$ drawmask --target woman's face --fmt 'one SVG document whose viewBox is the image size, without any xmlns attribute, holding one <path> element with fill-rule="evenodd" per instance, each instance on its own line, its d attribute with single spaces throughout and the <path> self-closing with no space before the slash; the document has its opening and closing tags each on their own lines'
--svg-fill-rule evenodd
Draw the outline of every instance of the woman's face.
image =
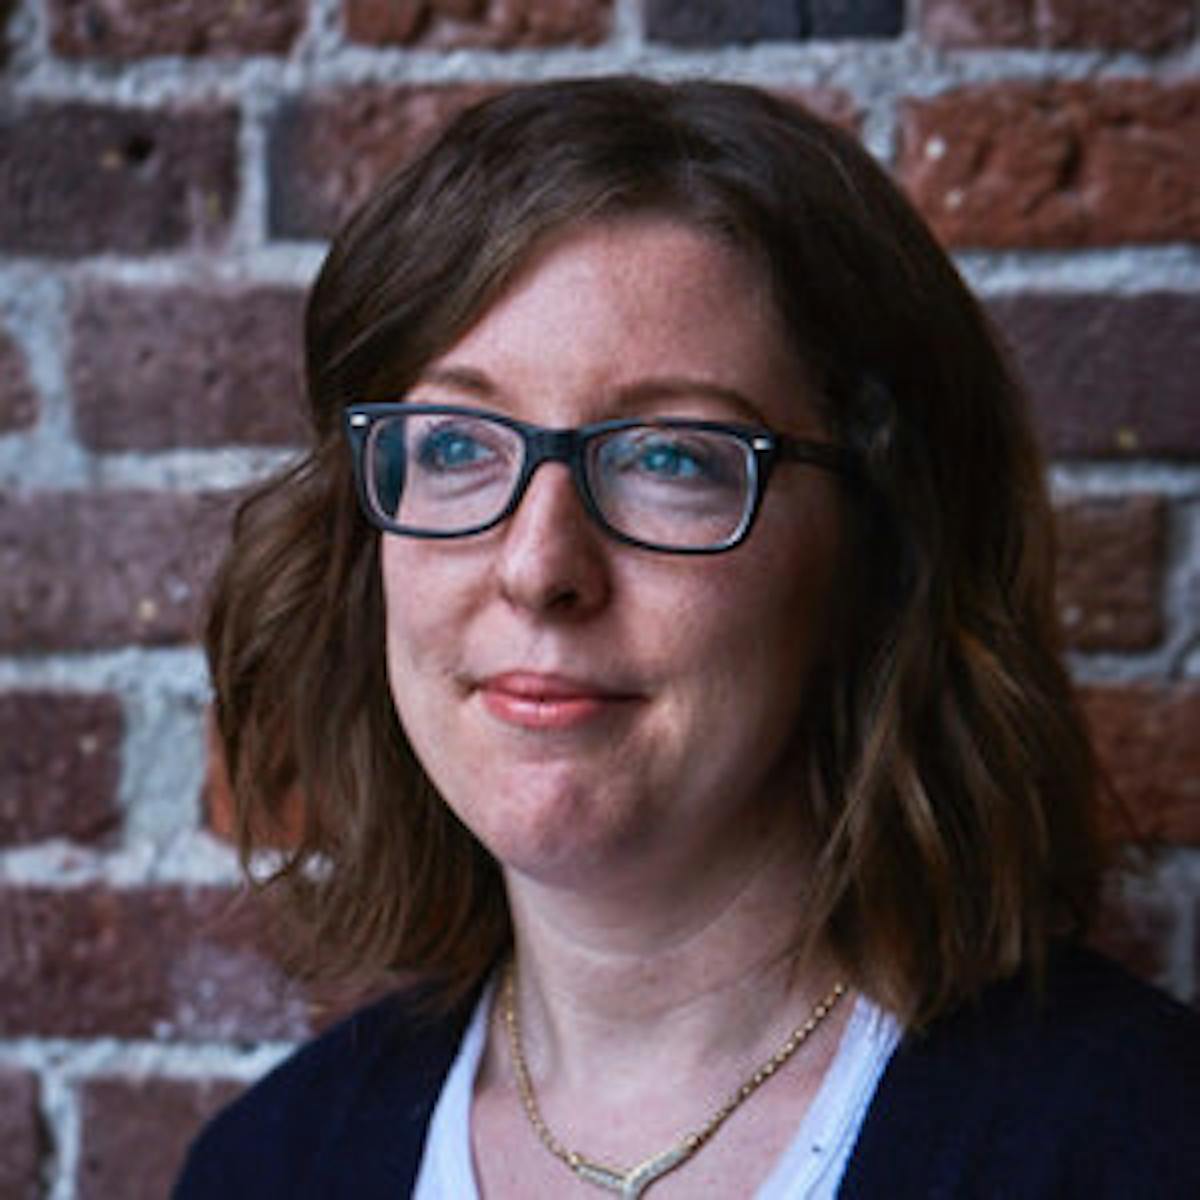
<svg viewBox="0 0 1200 1200">
<path fill-rule="evenodd" d="M 388 671 L 397 712 L 415 751 L 447 803 L 507 869 L 546 883 L 619 887 L 638 871 L 684 868 L 720 873 L 726 861 L 794 831 L 800 805 L 794 746 L 811 665 L 826 649 L 840 531 L 836 480 L 805 465 L 778 464 L 751 537 L 732 552 L 691 558 L 629 547 L 610 539 L 585 513 L 565 465 L 550 462 L 538 468 L 516 513 L 482 535 L 442 542 L 382 536 Z M 408 399 L 474 406 L 554 428 L 630 416 L 687 416 L 768 426 L 779 432 L 821 439 L 824 433 L 810 385 L 782 330 L 764 278 L 737 252 L 685 223 L 649 216 L 586 224 L 550 239 L 467 335 L 427 369 Z"/>
</svg>

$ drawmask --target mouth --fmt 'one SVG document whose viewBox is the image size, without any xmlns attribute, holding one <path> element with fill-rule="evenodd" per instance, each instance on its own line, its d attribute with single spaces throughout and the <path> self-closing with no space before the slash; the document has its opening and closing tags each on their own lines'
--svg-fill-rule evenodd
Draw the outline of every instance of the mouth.
<svg viewBox="0 0 1200 1200">
<path fill-rule="evenodd" d="M 487 712 L 502 723 L 530 730 L 563 730 L 586 724 L 619 711 L 640 698 L 634 693 L 612 689 L 596 683 L 563 675 L 523 671 L 511 671 L 485 677 L 476 683 L 475 688 Z"/>
</svg>

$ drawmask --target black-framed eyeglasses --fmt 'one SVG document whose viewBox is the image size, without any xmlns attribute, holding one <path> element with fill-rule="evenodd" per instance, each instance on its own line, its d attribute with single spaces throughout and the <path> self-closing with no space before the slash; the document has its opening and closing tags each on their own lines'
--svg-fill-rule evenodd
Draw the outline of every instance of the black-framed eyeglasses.
<svg viewBox="0 0 1200 1200">
<path fill-rule="evenodd" d="M 847 450 L 828 443 L 798 439 L 745 425 L 679 418 L 611 420 L 569 429 L 546 428 L 491 412 L 451 405 L 372 402 L 351 405 L 345 409 L 345 427 L 352 450 L 359 497 L 368 520 L 382 531 L 419 538 L 450 539 L 480 534 L 514 513 L 536 469 L 546 461 L 566 464 L 585 509 L 606 533 L 624 543 L 662 552 L 698 554 L 728 551 L 744 540 L 752 527 L 774 465 L 781 460 L 803 463 L 841 475 L 855 475 L 855 459 Z"/>
</svg>

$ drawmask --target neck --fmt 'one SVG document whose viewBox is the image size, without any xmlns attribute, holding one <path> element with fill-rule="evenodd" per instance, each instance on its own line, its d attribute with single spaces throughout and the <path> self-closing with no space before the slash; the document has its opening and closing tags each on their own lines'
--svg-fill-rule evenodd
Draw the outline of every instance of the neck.
<svg viewBox="0 0 1200 1200">
<path fill-rule="evenodd" d="M 645 883 L 597 894 L 553 888 L 513 873 L 507 878 L 515 932 L 518 993 L 533 1065 L 567 1080 L 594 1080 L 600 1063 L 608 1078 L 631 1078 L 671 1063 L 675 1073 L 700 1063 L 742 1063 L 771 1050 L 831 988 L 836 972 L 820 953 L 798 958 L 795 947 L 803 894 L 795 846 L 777 837 L 762 840 L 719 878 L 695 869 L 677 874 L 659 865 Z"/>
</svg>

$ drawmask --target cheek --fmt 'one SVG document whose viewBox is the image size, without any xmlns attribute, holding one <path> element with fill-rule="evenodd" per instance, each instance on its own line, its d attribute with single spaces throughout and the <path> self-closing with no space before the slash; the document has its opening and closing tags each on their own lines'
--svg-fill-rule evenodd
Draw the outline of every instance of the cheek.
<svg viewBox="0 0 1200 1200">
<path fill-rule="evenodd" d="M 801 703 L 806 681 L 814 665 L 832 653 L 839 551 L 838 525 L 830 513 L 815 511 L 805 515 L 800 529 L 793 523 L 786 533 L 769 525 L 755 532 L 765 536 L 746 545 L 755 552 L 737 565 L 737 577 L 729 580 L 720 603 L 720 620 L 714 622 L 708 637 L 735 689 L 751 705 L 756 691 L 772 709 L 789 710 L 782 714 L 786 720 Z M 760 719 L 771 719 L 773 712 L 759 714 Z"/>
<path fill-rule="evenodd" d="M 445 578 L 446 562 L 430 562 L 422 545 L 385 537 L 381 555 L 385 620 L 386 656 L 393 699 L 403 721 L 411 704 L 421 698 L 420 679 L 448 666 L 445 659 L 448 648 L 456 644 L 455 630 L 459 623 L 458 613 L 462 598 L 462 588 Z"/>
</svg>

